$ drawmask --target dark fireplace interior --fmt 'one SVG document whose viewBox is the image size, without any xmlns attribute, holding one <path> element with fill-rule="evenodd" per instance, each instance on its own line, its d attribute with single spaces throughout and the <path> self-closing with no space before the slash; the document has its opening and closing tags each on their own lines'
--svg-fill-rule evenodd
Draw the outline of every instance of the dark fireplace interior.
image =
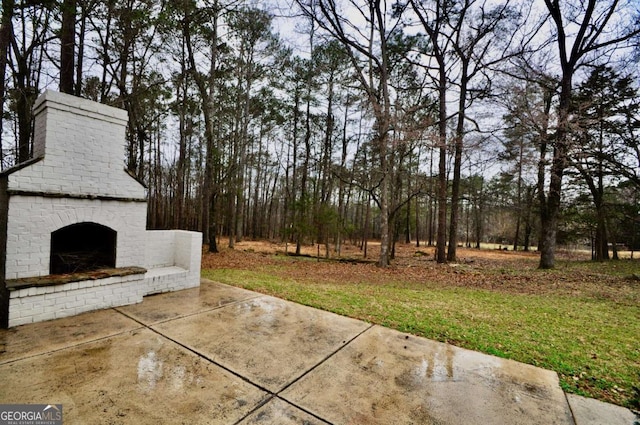
<svg viewBox="0 0 640 425">
<path fill-rule="evenodd" d="M 61 274 L 86 272 L 104 268 L 115 268 L 116 252 L 116 231 L 108 227 L 95 223 L 85 222 L 70 225 L 52 232 L 51 239 L 50 274 Z"/>
</svg>

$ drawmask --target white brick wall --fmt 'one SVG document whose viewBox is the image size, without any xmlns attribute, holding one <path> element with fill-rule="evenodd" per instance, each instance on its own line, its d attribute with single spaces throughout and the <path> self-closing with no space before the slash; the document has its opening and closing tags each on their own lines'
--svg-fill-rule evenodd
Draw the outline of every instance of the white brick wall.
<svg viewBox="0 0 640 425">
<path fill-rule="evenodd" d="M 70 316 L 93 310 L 136 303 L 142 301 L 144 285 L 140 285 L 142 281 L 139 274 L 105 279 L 77 282 L 54 286 L 35 288 L 28 288 L 10 292 L 9 327 Z"/>
<path fill-rule="evenodd" d="M 164 231 L 147 231 L 146 261 L 145 265 L 149 270 L 145 278 L 147 287 L 145 294 L 165 292 L 199 286 L 200 281 L 202 234 L 198 232 L 194 232 L 178 230 L 166 230 Z"/>
<path fill-rule="evenodd" d="M 9 327 L 17 325 L 73 315 L 92 310 L 141 302 L 144 295 L 199 286 L 202 235 L 196 232 L 176 231 L 146 231 L 147 202 L 132 202 L 127 200 L 145 198 L 145 189 L 123 170 L 124 149 L 127 114 L 121 110 L 64 94 L 48 91 L 36 101 L 34 156 L 44 158 L 26 167 L 5 173 L 9 194 L 8 200 L 5 280 L 48 275 L 52 232 L 73 224 L 87 222 L 98 223 L 116 231 L 116 267 L 141 266 L 148 269 L 147 274 L 117 277 L 10 291 L 9 310 Z M 42 192 L 56 196 L 38 196 Z"/>
<path fill-rule="evenodd" d="M 125 111 L 69 95 L 47 91 L 36 102 L 35 115 L 34 155 L 43 159 L 24 168 L 7 173 L 7 188 L 10 193 L 7 220 L 6 279 L 49 275 L 50 240 L 51 232 L 72 224 L 87 222 L 99 223 L 117 231 L 116 267 L 141 266 L 145 261 L 145 244 L 146 202 L 128 202 L 113 199 L 145 199 L 145 188 L 124 171 L 124 149 L 127 115 Z M 67 197 L 43 197 L 19 194 L 25 192 L 48 193 Z M 84 196 L 101 196 L 106 200 L 79 199 Z"/>
<path fill-rule="evenodd" d="M 76 97 L 47 90 L 36 102 L 35 115 L 34 157 L 44 157 L 44 159 L 28 167 L 15 171 L 9 175 L 8 189 L 13 190 L 136 198 L 145 198 L 145 188 L 124 171 L 125 133 L 127 122 L 127 115 L 126 111 Z"/>
<path fill-rule="evenodd" d="M 198 232 L 197 233 L 180 230 L 175 230 L 176 234 L 176 255 L 175 264 L 189 270 L 198 270 L 198 274 L 201 267 L 202 247 L 202 234 Z"/>
<path fill-rule="evenodd" d="M 146 243 L 144 267 L 151 268 L 173 266 L 175 263 L 175 252 L 176 248 L 175 243 L 175 239 L 176 231 L 168 230 L 155 230 L 146 232 Z"/>
<path fill-rule="evenodd" d="M 9 310 L 9 327 L 70 316 L 93 310 L 137 303 L 146 295 L 196 287 L 200 285 L 200 255 L 202 239 L 202 233 L 172 230 L 174 231 L 147 231 L 147 241 L 160 243 L 146 245 L 146 258 L 175 258 L 182 257 L 183 263 L 151 268 L 143 275 L 118 276 L 101 279 L 76 282 L 52 286 L 34 287 L 11 291 Z M 172 239 L 180 241 L 172 245 L 162 244 Z"/>
<path fill-rule="evenodd" d="M 202 238 L 201 233 L 181 230 L 154 230 L 146 232 L 146 256 L 144 267 L 150 268 L 172 266 L 174 265 L 189 270 L 200 270 Z"/>
<path fill-rule="evenodd" d="M 49 275 L 49 269 L 51 232 L 72 224 L 84 222 L 98 223 L 109 227 L 117 232 L 116 267 L 145 266 L 145 249 L 146 203 L 139 202 L 107 201 L 65 198 L 47 198 L 32 196 L 12 196 L 10 199 L 7 225 L 8 231 L 6 253 L 6 279 Z"/>
</svg>

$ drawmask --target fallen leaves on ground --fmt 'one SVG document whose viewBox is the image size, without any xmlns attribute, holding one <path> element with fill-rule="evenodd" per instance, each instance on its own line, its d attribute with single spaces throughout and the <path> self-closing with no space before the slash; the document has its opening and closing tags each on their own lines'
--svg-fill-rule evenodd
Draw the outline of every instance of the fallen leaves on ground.
<svg viewBox="0 0 640 425">
<path fill-rule="evenodd" d="M 342 284 L 363 283 L 373 285 L 379 283 L 405 285 L 421 285 L 474 288 L 509 293 L 547 295 L 567 295 L 609 299 L 621 303 L 638 303 L 640 299 L 640 282 L 623 275 L 614 274 L 591 266 L 587 253 L 575 252 L 561 252 L 557 253 L 558 265 L 554 270 L 538 270 L 539 253 L 531 252 L 458 248 L 458 261 L 454 263 L 439 264 L 434 261 L 434 248 L 407 244 L 396 244 L 396 256 L 388 268 L 378 267 L 375 261 L 379 251 L 379 243 L 370 243 L 366 262 L 359 246 L 343 245 L 340 257 L 330 251 L 330 259 L 325 259 L 325 248 L 321 245 L 318 256 L 318 245 L 304 246 L 301 251 L 302 257 L 292 255 L 296 245 L 277 244 L 264 241 L 248 241 L 235 244 L 235 249 L 224 248 L 218 254 L 204 253 L 202 268 L 224 268 L 244 270 L 256 270 L 269 267 L 269 273 L 289 278 L 321 283 Z"/>
</svg>

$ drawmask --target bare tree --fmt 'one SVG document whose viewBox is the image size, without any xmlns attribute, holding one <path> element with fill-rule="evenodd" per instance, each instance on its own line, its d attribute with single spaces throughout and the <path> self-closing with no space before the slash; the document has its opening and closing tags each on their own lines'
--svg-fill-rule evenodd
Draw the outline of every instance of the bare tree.
<svg viewBox="0 0 640 425">
<path fill-rule="evenodd" d="M 624 138 L 619 137 L 620 132 L 625 126 L 627 111 L 632 112 L 632 116 L 638 112 L 638 105 L 634 105 L 637 92 L 630 77 L 620 77 L 617 72 L 608 66 L 601 65 L 593 68 L 588 78 L 580 85 L 574 98 L 572 113 L 572 123 L 581 146 L 571 156 L 571 163 L 578 171 L 583 178 L 592 196 L 596 215 L 596 226 L 593 259 L 597 261 L 609 260 L 608 243 L 611 236 L 611 227 L 609 223 L 612 211 L 607 199 L 611 191 L 611 178 L 615 176 L 623 176 L 623 174 L 614 172 L 607 166 L 609 158 L 624 157 Z"/>
<path fill-rule="evenodd" d="M 411 9 L 431 42 L 430 49 L 425 55 L 425 68 L 433 77 L 439 100 L 439 171 L 437 253 L 436 258 L 438 262 L 455 261 L 459 227 L 461 175 L 465 136 L 469 122 L 476 128 L 477 124 L 467 111 L 476 100 L 488 96 L 491 86 L 491 79 L 487 71 L 508 57 L 506 53 L 510 38 L 508 31 L 515 15 L 507 1 L 489 6 L 487 1 L 467 0 L 461 2 L 410 0 Z M 450 143 L 453 149 L 453 177 L 451 183 L 451 203 L 448 250 L 445 259 L 446 233 L 446 209 L 447 193 L 446 158 L 448 154 L 447 127 L 447 98 L 457 99 L 455 132 Z M 501 47 L 501 40 L 506 40 Z"/>
<path fill-rule="evenodd" d="M 635 1 L 622 2 L 618 0 L 599 1 L 595 0 L 562 3 L 558 0 L 545 0 L 544 3 L 549 14 L 554 34 L 561 74 L 558 104 L 558 120 L 553 142 L 553 155 L 547 192 L 539 192 L 541 216 L 540 259 L 539 267 L 543 269 L 553 268 L 555 264 L 556 238 L 561 201 L 563 175 L 569 163 L 571 140 L 570 116 L 573 91 L 573 83 L 576 72 L 597 54 L 601 57 L 609 57 L 620 53 L 615 50 L 637 44 L 640 33 L 640 13 L 635 6 Z"/>
<path fill-rule="evenodd" d="M 15 108 L 17 123 L 17 163 L 28 160 L 31 155 L 31 140 L 33 125 L 33 106 L 38 94 L 43 64 L 48 42 L 56 37 L 51 34 L 53 11 L 48 4 L 41 4 L 25 2 L 14 9 L 14 16 L 19 25 L 13 25 L 10 33 L 11 57 L 9 64 L 12 76 L 15 99 Z M 20 36 L 15 36 L 17 31 Z"/>
<path fill-rule="evenodd" d="M 206 156 L 204 178 L 202 190 L 203 206 L 202 217 L 204 240 L 208 242 L 210 252 L 218 252 L 216 236 L 217 236 L 216 209 L 218 197 L 218 188 L 214 179 L 214 167 L 219 161 L 219 151 L 217 145 L 215 120 L 216 90 L 216 68 L 218 60 L 219 44 L 218 34 L 219 18 L 222 11 L 222 6 L 218 0 L 214 0 L 204 12 L 197 9 L 195 3 L 185 2 L 182 12 L 182 29 L 187 51 L 191 74 L 199 91 L 201 102 L 201 107 L 204 117 L 205 126 Z M 201 72 L 198 68 L 193 44 L 192 31 L 192 25 L 205 22 L 201 29 L 206 33 L 210 46 L 209 69 L 207 74 Z M 203 19 L 207 20 L 197 22 Z"/>
<path fill-rule="evenodd" d="M 500 39 L 508 40 L 509 23 L 513 24 L 515 16 L 509 5 L 509 1 L 489 7 L 485 2 L 477 2 L 473 0 L 466 0 L 460 10 L 455 24 L 452 30 L 452 48 L 459 62 L 459 74 L 456 83 L 459 89 L 458 94 L 457 120 L 454 139 L 454 164 L 451 199 L 451 210 L 447 261 L 455 261 L 458 236 L 460 193 L 462 158 L 464 147 L 465 127 L 470 118 L 467 111 L 475 100 L 489 96 L 491 88 L 491 78 L 486 72 L 492 67 L 508 58 L 507 50 L 509 46 L 508 42 L 502 46 L 497 45 Z"/>
<path fill-rule="evenodd" d="M 382 267 L 388 266 L 390 258 L 389 253 L 389 209 L 390 167 L 388 155 L 389 132 L 391 127 L 391 110 L 389 86 L 389 55 L 387 43 L 389 34 L 393 32 L 392 28 L 388 28 L 386 3 L 381 0 L 370 0 L 359 3 L 351 2 L 350 10 L 365 22 L 366 28 L 358 28 L 355 23 L 344 19 L 345 10 L 341 10 L 338 4 L 332 0 L 295 0 L 306 15 L 315 20 L 319 26 L 343 45 L 355 72 L 360 88 L 366 93 L 367 101 L 373 112 L 374 122 L 373 134 L 379 167 L 379 179 L 377 185 L 379 195 L 381 246 L 378 264 Z"/>
<path fill-rule="evenodd" d="M 430 9 L 426 6 L 424 1 L 410 0 L 409 2 L 431 42 L 431 49 L 430 56 L 435 62 L 435 66 L 426 65 L 436 74 L 435 79 L 438 96 L 438 147 L 439 153 L 438 168 L 437 201 L 438 206 L 437 215 L 436 246 L 436 262 L 441 263 L 446 262 L 446 225 L 447 203 L 447 90 L 448 83 L 447 76 L 447 64 L 446 55 L 449 48 L 450 39 L 446 38 L 444 26 L 451 12 L 451 4 L 445 1 L 437 0 L 434 5 L 434 9 Z"/>
</svg>

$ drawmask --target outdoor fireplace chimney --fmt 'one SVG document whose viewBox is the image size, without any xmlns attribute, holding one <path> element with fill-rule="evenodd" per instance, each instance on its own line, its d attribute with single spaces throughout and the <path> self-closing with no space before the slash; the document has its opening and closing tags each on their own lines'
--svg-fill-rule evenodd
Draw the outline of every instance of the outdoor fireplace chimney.
<svg viewBox="0 0 640 425">
<path fill-rule="evenodd" d="M 125 135 L 127 120 L 126 111 L 66 94 L 47 91 L 39 97 L 34 106 L 35 128 L 33 147 L 34 158 L 0 173 L 0 328 L 75 314 L 93 309 L 140 302 L 145 294 L 199 286 L 201 233 L 180 231 L 146 231 L 146 188 L 124 169 Z M 57 275 L 106 269 L 117 269 L 109 272 L 109 279 L 81 282 L 74 276 L 58 279 Z M 106 285 L 117 285 L 118 289 L 105 290 Z M 91 294 L 86 288 L 96 288 Z"/>
</svg>

